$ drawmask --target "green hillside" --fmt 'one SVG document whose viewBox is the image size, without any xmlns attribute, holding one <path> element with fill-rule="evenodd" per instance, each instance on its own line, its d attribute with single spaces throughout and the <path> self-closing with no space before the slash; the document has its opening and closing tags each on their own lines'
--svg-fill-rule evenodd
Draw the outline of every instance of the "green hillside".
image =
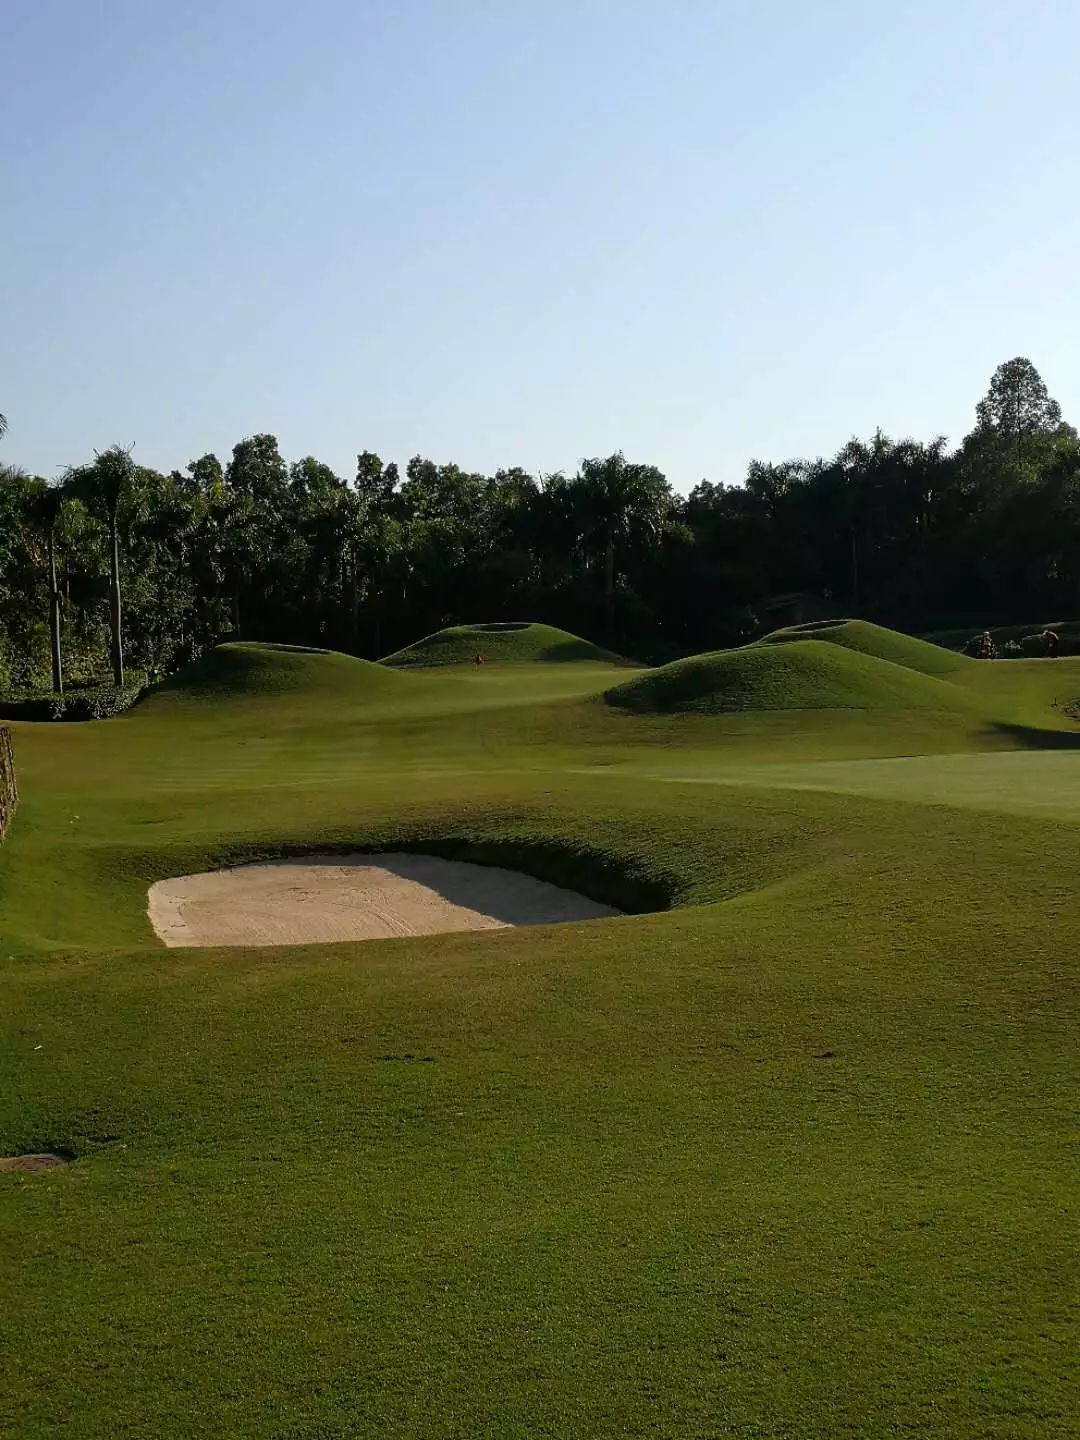
<svg viewBox="0 0 1080 1440">
<path fill-rule="evenodd" d="M 391 675 L 374 663 L 337 652 L 296 646 L 250 642 L 236 642 L 219 645 L 191 665 L 156 687 L 139 706 L 140 712 L 153 708 L 156 703 L 208 702 L 290 695 L 302 699 L 331 695 L 343 698 L 383 697 L 396 694 L 412 683 Z"/>
<path fill-rule="evenodd" d="M 891 661 L 839 645 L 828 645 L 792 638 L 785 643 L 709 653 L 674 662 L 605 692 L 608 704 L 633 711 L 661 713 L 694 712 L 716 714 L 744 711 L 828 709 L 958 711 L 966 708 L 965 696 L 955 687 Z"/>
<path fill-rule="evenodd" d="M 701 656 L 637 676 L 604 664 L 449 664 L 415 675 L 319 651 L 227 645 L 114 721 L 12 726 L 22 803 L 0 851 L 0 1157 L 53 1149 L 74 1162 L 41 1174 L 0 1174 L 0 1433 L 26 1437 L 276 1440 L 509 1437 L 514 1440 L 901 1437 L 923 1440 L 1070 1440 L 1075 1430 L 1075 1112 L 1080 934 L 1080 731 L 1067 706 L 1080 692 L 1080 659 L 963 665 L 947 680 L 840 643 L 798 639 Z M 561 925 L 281 948 L 164 949 L 146 917 L 152 880 L 274 855 L 359 849 L 422 851 L 514 867 L 626 909 L 622 917 Z"/>
<path fill-rule="evenodd" d="M 486 662 L 513 663 L 541 662 L 546 663 L 586 662 L 597 664 L 631 664 L 625 659 L 568 632 L 551 626 L 528 622 L 506 622 L 448 627 L 424 638 L 384 658 L 380 663 L 392 667 L 426 667 L 473 663 L 477 653 L 482 654 Z"/>
<path fill-rule="evenodd" d="M 850 620 L 814 622 L 775 631 L 764 637 L 758 644 L 773 645 L 811 640 L 827 642 L 845 649 L 885 660 L 931 676 L 952 676 L 965 667 L 965 659 L 935 644 L 862 620 Z"/>
</svg>

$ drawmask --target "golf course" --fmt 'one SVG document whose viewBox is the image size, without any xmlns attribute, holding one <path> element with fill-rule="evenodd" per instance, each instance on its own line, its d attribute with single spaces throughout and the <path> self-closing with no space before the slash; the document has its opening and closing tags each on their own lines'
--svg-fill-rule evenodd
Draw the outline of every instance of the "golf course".
<svg viewBox="0 0 1080 1440">
<path fill-rule="evenodd" d="M 13 1436 L 464 1437 L 1063 1437 L 1076 1431 L 1076 993 L 1080 874 L 1080 658 L 983 663 L 860 621 L 781 630 L 759 643 L 646 669 L 548 626 L 457 627 L 374 663 L 330 652 L 257 644 L 223 644 L 108 721 L 11 725 L 21 802 L 0 851 L 0 1155 L 53 1154 L 70 1163 L 0 1175 L 3 1282 L 0 1431 Z M 605 918 L 328 944 L 166 947 L 147 918 L 149 888 L 171 878 L 284 859 L 386 854 L 499 866 L 611 908 Z"/>
</svg>

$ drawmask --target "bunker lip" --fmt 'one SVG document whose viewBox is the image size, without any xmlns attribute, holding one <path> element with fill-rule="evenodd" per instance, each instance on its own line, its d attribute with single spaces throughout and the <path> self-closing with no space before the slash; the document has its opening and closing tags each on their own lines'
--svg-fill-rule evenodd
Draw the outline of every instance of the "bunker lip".
<svg viewBox="0 0 1080 1440">
<path fill-rule="evenodd" d="M 13 1156 L 0 1156 L 0 1173 L 35 1173 L 67 1165 L 73 1161 L 75 1157 L 70 1151 L 54 1151 L 31 1152 Z"/>
<path fill-rule="evenodd" d="M 164 879 L 150 886 L 147 912 L 157 935 L 168 947 L 255 946 L 342 942 L 578 921 L 615 916 L 622 912 L 518 871 L 419 854 L 396 853 L 313 854 Z"/>
</svg>

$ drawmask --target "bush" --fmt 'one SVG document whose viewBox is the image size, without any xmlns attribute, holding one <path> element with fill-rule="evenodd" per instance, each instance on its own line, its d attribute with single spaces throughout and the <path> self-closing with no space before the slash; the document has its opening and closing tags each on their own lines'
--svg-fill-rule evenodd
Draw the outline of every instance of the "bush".
<svg viewBox="0 0 1080 1440">
<path fill-rule="evenodd" d="M 146 688 L 146 677 L 142 672 L 132 671 L 123 687 L 118 687 L 110 681 L 69 688 L 61 697 L 44 690 L 27 690 L 0 697 L 0 719 L 27 721 L 83 721 L 110 718 L 130 708 Z"/>
<path fill-rule="evenodd" d="M 1049 645 L 1044 633 L 1034 633 L 1022 637 L 1019 643 L 1019 650 L 1026 656 L 1032 657 L 1045 656 L 1049 654 Z"/>
<path fill-rule="evenodd" d="M 986 640 L 982 633 L 971 637 L 963 646 L 962 653 L 970 657 L 979 658 L 995 658 L 998 652 L 996 644 L 991 637 L 988 653 L 985 648 Z"/>
</svg>

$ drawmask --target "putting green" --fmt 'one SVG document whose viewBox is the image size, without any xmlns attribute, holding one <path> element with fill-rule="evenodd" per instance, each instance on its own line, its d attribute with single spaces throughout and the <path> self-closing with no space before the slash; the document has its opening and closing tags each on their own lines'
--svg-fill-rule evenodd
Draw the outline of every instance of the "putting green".
<svg viewBox="0 0 1080 1440">
<path fill-rule="evenodd" d="M 102 723 L 12 727 L 23 803 L 0 853 L 0 1156 L 57 1153 L 73 1164 L 0 1174 L 0 1430 L 21 1436 L 510 1437 L 1066 1437 L 1074 1426 L 1076 982 L 1080 848 L 1079 660 L 948 664 L 868 626 L 849 644 L 813 637 L 706 658 L 676 674 L 704 680 L 705 705 L 669 706 L 668 680 L 585 651 L 585 659 L 387 666 L 278 647 L 225 647 L 121 718 Z M 287 855 L 359 851 L 436 855 L 514 868 L 630 913 L 607 920 L 339 945 L 167 950 L 149 927 L 146 890 L 159 879 Z M 646 705 L 603 697 L 630 684 Z"/>
</svg>

